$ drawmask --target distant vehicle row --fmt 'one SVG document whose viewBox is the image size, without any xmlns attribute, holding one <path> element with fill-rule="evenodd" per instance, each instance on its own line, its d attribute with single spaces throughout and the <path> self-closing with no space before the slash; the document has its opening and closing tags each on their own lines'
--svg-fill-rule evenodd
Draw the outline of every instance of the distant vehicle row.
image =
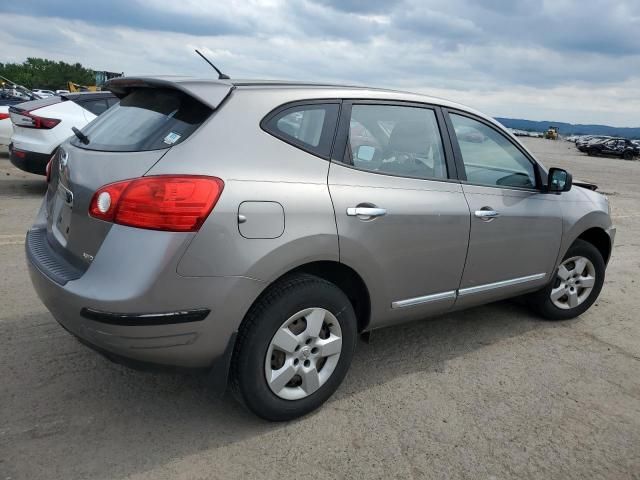
<svg viewBox="0 0 640 480">
<path fill-rule="evenodd" d="M 587 135 L 583 136 L 571 136 L 566 138 L 567 141 L 574 142 L 578 150 L 592 156 L 613 156 L 622 158 L 627 160 L 631 160 L 640 155 L 640 140 L 630 140 L 625 138 L 593 135 Z"/>
</svg>

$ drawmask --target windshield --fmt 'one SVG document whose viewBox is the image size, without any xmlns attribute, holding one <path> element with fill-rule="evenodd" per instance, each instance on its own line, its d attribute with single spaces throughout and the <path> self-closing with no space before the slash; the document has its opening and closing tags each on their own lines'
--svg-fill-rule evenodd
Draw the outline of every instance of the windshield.
<svg viewBox="0 0 640 480">
<path fill-rule="evenodd" d="M 166 149 L 185 140 L 213 113 L 211 108 L 178 90 L 154 88 L 142 88 L 133 91 L 121 99 L 119 104 L 112 107 L 82 129 L 82 133 L 88 137 L 89 144 L 82 143 L 78 138 L 72 138 L 72 144 L 80 148 L 104 151 L 144 151 Z"/>
</svg>

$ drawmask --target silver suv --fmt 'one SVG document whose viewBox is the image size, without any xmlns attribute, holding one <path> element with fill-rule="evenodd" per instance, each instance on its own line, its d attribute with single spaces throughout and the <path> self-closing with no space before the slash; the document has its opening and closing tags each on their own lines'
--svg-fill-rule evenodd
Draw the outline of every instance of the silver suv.
<svg viewBox="0 0 640 480">
<path fill-rule="evenodd" d="M 588 309 L 600 293 L 614 238 L 607 199 L 585 185 L 573 184 L 570 174 L 561 169 L 546 170 L 507 130 L 486 116 L 455 103 L 420 95 L 365 88 L 296 83 L 155 78 L 112 79 L 108 87 L 122 100 L 62 145 L 48 167 L 49 188 L 35 223 L 28 233 L 26 247 L 32 281 L 42 301 L 61 325 L 85 343 L 115 361 L 206 369 L 215 388 L 222 389 L 229 383 L 236 396 L 254 413 L 269 420 L 291 419 L 316 409 L 338 388 L 350 365 L 358 333 L 524 294 L 532 306 L 546 319 L 571 319 Z"/>
</svg>

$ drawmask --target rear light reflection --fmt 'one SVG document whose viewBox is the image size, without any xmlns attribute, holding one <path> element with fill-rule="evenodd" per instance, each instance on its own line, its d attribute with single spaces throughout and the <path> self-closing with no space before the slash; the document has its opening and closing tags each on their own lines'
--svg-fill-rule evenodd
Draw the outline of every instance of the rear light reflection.
<svg viewBox="0 0 640 480">
<path fill-rule="evenodd" d="M 146 229 L 182 232 L 198 231 L 216 204 L 224 187 L 224 183 L 220 178 L 203 176 L 151 176 L 109 184 L 99 189 L 93 196 L 88 213 L 95 218 L 123 225 Z"/>
<path fill-rule="evenodd" d="M 45 168 L 46 182 L 46 183 L 50 183 L 52 163 L 55 157 L 55 153 L 50 159 L 47 164 Z"/>
</svg>

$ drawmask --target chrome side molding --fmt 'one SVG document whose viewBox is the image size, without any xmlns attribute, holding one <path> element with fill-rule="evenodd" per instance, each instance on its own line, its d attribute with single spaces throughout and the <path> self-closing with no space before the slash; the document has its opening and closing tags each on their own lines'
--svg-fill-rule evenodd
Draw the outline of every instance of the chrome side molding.
<svg viewBox="0 0 640 480">
<path fill-rule="evenodd" d="M 459 296 L 465 296 L 484 292 L 496 289 L 503 288 L 544 279 L 547 273 L 540 273 L 531 275 L 512 279 L 455 290 L 406 299 L 392 302 L 391 308 L 394 309 L 407 307 L 444 300 L 455 299 Z"/>
<path fill-rule="evenodd" d="M 530 282 L 542 279 L 546 276 L 546 272 L 537 274 L 492 283 L 470 287 L 458 290 L 458 296 L 462 296 L 479 293 L 500 288 L 502 288 Z"/>
<path fill-rule="evenodd" d="M 403 300 L 395 301 L 391 304 L 392 309 L 414 306 L 415 305 L 448 299 L 456 299 L 456 292 L 454 289 L 453 291 L 443 292 L 424 296 L 407 299 Z"/>
</svg>

